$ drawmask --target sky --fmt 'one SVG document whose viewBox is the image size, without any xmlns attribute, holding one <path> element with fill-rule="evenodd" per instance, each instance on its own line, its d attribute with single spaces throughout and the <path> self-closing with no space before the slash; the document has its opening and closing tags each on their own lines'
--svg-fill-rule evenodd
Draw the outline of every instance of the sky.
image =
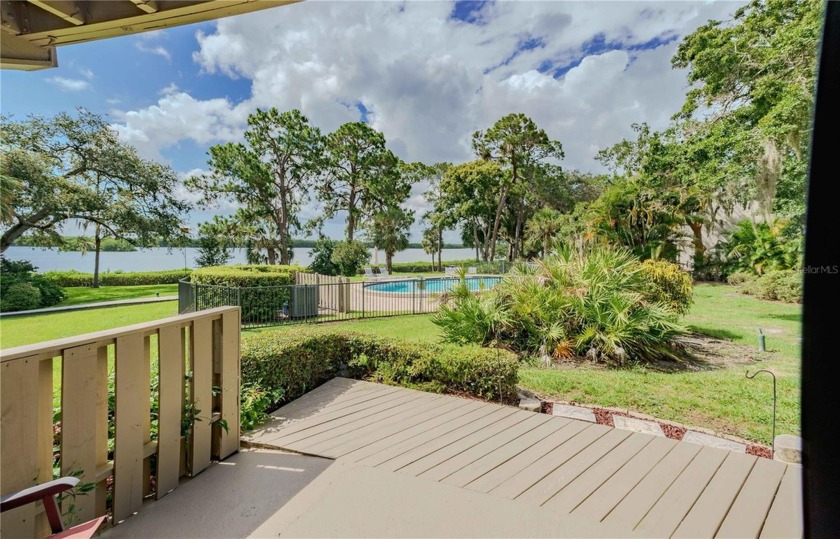
<svg viewBox="0 0 840 539">
<path fill-rule="evenodd" d="M 307 1 L 212 22 L 58 48 L 59 68 L 32 72 L 0 72 L 0 111 L 20 119 L 29 114 L 51 115 L 81 106 L 106 116 L 124 140 L 134 145 L 144 157 L 167 163 L 184 178 L 206 170 L 207 149 L 214 144 L 241 140 L 247 115 L 258 108 L 299 109 L 326 134 L 348 121 L 364 121 L 384 133 L 389 148 L 405 161 L 460 163 L 474 158 L 469 144 L 473 131 L 487 128 L 507 113 L 524 112 L 565 148 L 562 167 L 595 172 L 603 171 L 594 158 L 598 151 L 632 136 L 631 124 L 645 122 L 660 130 L 681 106 L 688 87 L 685 71 L 672 69 L 670 61 L 681 39 L 710 19 L 726 21 L 743 2 L 653 1 L 363 2 Z M 419 217 L 412 230 L 412 241 L 419 241 L 423 226 L 419 218 L 428 207 L 418 184 L 406 204 Z M 217 207 L 196 208 L 188 218 L 192 227 L 216 214 L 231 214 L 235 208 L 225 203 Z M 331 237 L 342 237 L 345 216 L 341 214 L 326 223 L 322 232 Z M 314 199 L 301 210 L 304 220 L 321 214 Z M 196 194 L 181 188 L 181 195 L 195 201 Z M 458 232 L 450 231 L 446 241 L 458 241 Z"/>
</svg>

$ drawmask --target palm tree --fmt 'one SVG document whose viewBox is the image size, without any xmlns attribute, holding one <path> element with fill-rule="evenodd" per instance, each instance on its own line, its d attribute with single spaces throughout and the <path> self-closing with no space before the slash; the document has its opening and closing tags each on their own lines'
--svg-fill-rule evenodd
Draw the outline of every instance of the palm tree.
<svg viewBox="0 0 840 539">
<path fill-rule="evenodd" d="M 384 251 L 386 255 L 386 267 L 390 273 L 392 269 L 392 261 L 394 253 L 406 249 L 408 245 L 408 231 L 414 220 L 413 213 L 396 206 L 385 209 L 373 217 L 372 225 L 368 233 L 375 247 Z"/>
<path fill-rule="evenodd" d="M 562 225 L 561 214 L 555 210 L 548 208 L 543 208 L 535 213 L 527 223 L 526 230 L 530 241 L 540 246 L 541 252 L 541 257 L 544 258 L 548 255 L 551 245 L 556 239 L 557 234 L 559 233 Z"/>
</svg>

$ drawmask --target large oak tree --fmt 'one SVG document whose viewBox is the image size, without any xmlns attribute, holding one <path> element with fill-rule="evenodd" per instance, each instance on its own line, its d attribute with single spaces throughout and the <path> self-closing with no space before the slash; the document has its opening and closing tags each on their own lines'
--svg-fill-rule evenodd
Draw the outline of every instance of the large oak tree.
<svg viewBox="0 0 840 539">
<path fill-rule="evenodd" d="M 100 244 L 104 235 L 124 239 L 137 246 L 150 246 L 160 239 L 171 239 L 181 235 L 180 224 L 188 205 L 177 197 L 178 176 L 167 166 L 141 158 L 134 148 L 121 141 L 115 131 L 99 116 L 80 108 L 76 115 L 61 113 L 51 118 L 32 116 L 20 122 L 4 116 L 0 122 L 0 171 L 3 177 L 3 221 L 0 252 L 4 252 L 24 234 L 35 235 L 41 245 L 61 245 L 61 227 L 74 221 L 84 227 L 93 226 L 95 255 L 94 286 L 98 285 Z"/>
</svg>

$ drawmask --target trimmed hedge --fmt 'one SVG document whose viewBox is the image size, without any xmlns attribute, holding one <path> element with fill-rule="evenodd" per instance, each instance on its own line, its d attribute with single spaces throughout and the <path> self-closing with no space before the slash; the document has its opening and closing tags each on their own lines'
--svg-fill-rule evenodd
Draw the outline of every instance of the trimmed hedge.
<svg viewBox="0 0 840 539">
<path fill-rule="evenodd" d="M 295 284 L 295 272 L 304 271 L 301 267 L 293 265 L 286 266 L 276 265 L 232 265 L 228 266 L 213 266 L 195 269 L 191 275 L 191 282 L 203 284 L 238 287 L 279 286 Z"/>
<path fill-rule="evenodd" d="M 484 399 L 511 402 L 516 398 L 516 385 L 518 378 L 518 359 L 512 352 L 476 346 L 431 345 L 426 343 L 406 343 L 368 335 L 321 327 L 300 327 L 292 331 L 268 331 L 243 335 L 241 369 L 243 386 L 277 392 L 282 390 L 283 402 L 293 400 L 325 382 L 339 375 L 438 392 L 465 393 Z"/>
<path fill-rule="evenodd" d="M 176 284 L 190 275 L 192 270 L 174 270 L 147 272 L 112 272 L 100 273 L 100 286 L 125 286 L 171 284 Z M 75 271 L 50 271 L 44 273 L 43 277 L 63 287 L 81 287 L 92 286 L 93 274 Z"/>
</svg>

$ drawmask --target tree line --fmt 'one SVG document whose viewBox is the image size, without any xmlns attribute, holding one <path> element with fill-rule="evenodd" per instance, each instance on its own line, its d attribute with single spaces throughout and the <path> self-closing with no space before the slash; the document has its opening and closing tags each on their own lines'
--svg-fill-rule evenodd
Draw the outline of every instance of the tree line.
<svg viewBox="0 0 840 539">
<path fill-rule="evenodd" d="M 711 21 L 684 38 L 672 60 L 673 68 L 686 69 L 691 86 L 684 104 L 664 130 L 656 131 L 644 123 L 632 126 L 636 136 L 602 150 L 596 158 L 609 173 L 597 175 L 562 168 L 563 147 L 525 114 L 511 113 L 472 135 L 473 160 L 460 164 L 404 162 L 387 148 L 385 135 L 364 122 L 351 122 L 325 134 L 299 111 L 257 110 L 249 116 L 242 141 L 210 147 L 207 173 L 185 180 L 186 187 L 199 194 L 198 206 L 212 207 L 222 201 L 235 203 L 236 213 L 201 224 L 197 242 L 205 255 L 201 263 L 225 263 L 229 246 L 245 246 L 251 263 L 289 264 L 296 235 L 320 235 L 324 221 L 342 213 L 346 223 L 343 240 L 330 246 L 323 240 L 314 247 L 330 254 L 322 262 L 339 266 L 364 258 L 369 244 L 383 251 L 389 268 L 395 253 L 409 246 L 409 229 L 418 217 L 424 227 L 421 246 L 440 265 L 444 233 L 456 229 L 477 260 L 522 259 L 546 255 L 560 241 L 576 243 L 601 242 L 625 246 L 642 258 L 676 259 L 681 248 L 693 248 L 695 273 L 709 276 L 727 253 L 708 249 L 706 234 L 736 208 L 752 206 L 773 236 L 772 252 L 784 252 L 785 260 L 797 260 L 803 232 L 807 159 L 822 4 L 817 0 L 756 0 L 736 11 L 731 22 Z M 184 242 L 183 219 L 190 207 L 179 195 L 180 180 L 169 167 L 140 158 L 100 117 L 82 109 L 75 116 L 63 113 L 51 118 L 33 116 L 21 121 L 1 118 L 0 252 L 27 236 L 42 244 L 61 243 L 58 226 L 72 219 L 93 230 L 93 247 L 98 254 L 103 238 L 122 239 L 136 246 Z M 424 195 L 432 209 L 418 216 L 407 205 L 413 185 L 429 185 Z M 320 210 L 316 218 L 304 220 L 301 209 L 313 201 Z"/>
</svg>

